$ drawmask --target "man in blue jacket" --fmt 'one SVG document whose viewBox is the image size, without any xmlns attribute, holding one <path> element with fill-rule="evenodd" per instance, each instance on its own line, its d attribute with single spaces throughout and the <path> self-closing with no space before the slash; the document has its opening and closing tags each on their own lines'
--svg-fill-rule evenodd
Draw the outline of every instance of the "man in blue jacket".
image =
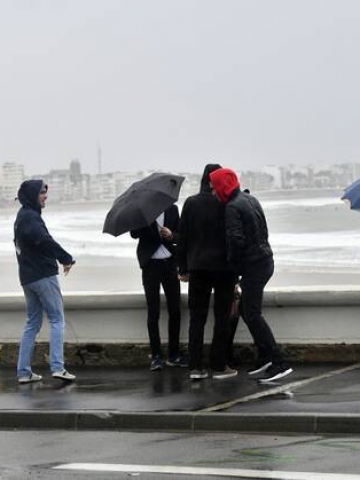
<svg viewBox="0 0 360 480">
<path fill-rule="evenodd" d="M 50 326 L 50 366 L 52 377 L 70 381 L 74 381 L 76 377 L 64 369 L 63 351 L 65 320 L 62 297 L 58 279 L 58 261 L 63 265 L 65 275 L 67 275 L 75 262 L 71 256 L 51 237 L 41 216 L 41 209 L 45 207 L 48 189 L 42 180 L 29 180 L 22 183 L 18 192 L 18 199 L 22 205 L 17 215 L 14 226 L 14 239 L 19 270 L 20 282 L 25 293 L 27 321 L 23 333 L 20 348 L 17 369 L 18 383 L 28 383 L 41 381 L 42 376 L 32 372 L 31 360 L 36 338 L 42 325 L 43 311 L 47 314 Z"/>
</svg>

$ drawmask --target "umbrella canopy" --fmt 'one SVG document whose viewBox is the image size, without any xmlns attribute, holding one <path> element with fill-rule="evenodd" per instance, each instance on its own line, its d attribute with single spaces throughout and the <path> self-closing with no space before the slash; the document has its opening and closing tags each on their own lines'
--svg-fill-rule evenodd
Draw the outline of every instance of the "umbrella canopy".
<svg viewBox="0 0 360 480">
<path fill-rule="evenodd" d="M 358 179 L 352 184 L 344 190 L 344 193 L 340 200 L 342 200 L 349 205 L 351 209 L 360 211 L 360 179 Z"/>
<path fill-rule="evenodd" d="M 185 177 L 166 173 L 153 173 L 145 178 L 132 184 L 126 191 L 115 200 L 112 207 L 106 217 L 103 228 L 103 233 L 108 233 L 114 236 L 117 236 L 134 229 L 142 228 L 151 224 L 163 212 L 178 200 L 180 188 Z"/>
</svg>

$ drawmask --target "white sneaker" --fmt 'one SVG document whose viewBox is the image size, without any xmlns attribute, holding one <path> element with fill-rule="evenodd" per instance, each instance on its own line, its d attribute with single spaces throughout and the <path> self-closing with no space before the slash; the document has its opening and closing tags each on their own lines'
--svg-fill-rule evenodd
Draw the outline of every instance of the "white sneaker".
<svg viewBox="0 0 360 480">
<path fill-rule="evenodd" d="M 76 378 L 76 376 L 72 374 L 71 374 L 66 370 L 62 370 L 64 371 L 53 372 L 52 375 L 53 378 L 56 378 L 68 381 L 74 381 Z"/>
<path fill-rule="evenodd" d="M 34 373 L 30 373 L 32 374 L 28 377 L 19 377 L 18 379 L 18 383 L 23 384 L 29 383 L 38 382 L 42 380 L 42 376 Z"/>
</svg>

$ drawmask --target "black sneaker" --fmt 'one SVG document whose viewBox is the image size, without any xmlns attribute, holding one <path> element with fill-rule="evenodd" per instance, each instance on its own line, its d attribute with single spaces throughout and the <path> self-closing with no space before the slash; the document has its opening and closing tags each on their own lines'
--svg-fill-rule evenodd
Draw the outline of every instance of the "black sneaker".
<svg viewBox="0 0 360 480">
<path fill-rule="evenodd" d="M 205 369 L 194 369 L 189 371 L 189 378 L 195 380 L 205 379 L 209 377 L 209 374 L 207 370 Z"/>
<path fill-rule="evenodd" d="M 156 371 L 163 370 L 165 365 L 165 363 L 162 357 L 158 355 L 157 355 L 153 357 L 152 358 L 150 365 L 150 371 Z"/>
<path fill-rule="evenodd" d="M 179 355 L 175 357 L 168 357 L 170 358 L 166 361 L 166 365 L 170 366 L 171 367 L 176 367 L 187 368 L 188 366 L 188 361 L 185 355 Z"/>
<path fill-rule="evenodd" d="M 232 357 L 229 357 L 227 360 L 226 364 L 232 368 L 236 368 L 235 369 L 240 367 L 241 366 L 243 362 L 240 356 L 236 356 Z"/>
<path fill-rule="evenodd" d="M 278 380 L 292 373 L 293 369 L 287 365 L 270 365 L 272 366 L 268 367 L 265 373 L 265 374 L 266 375 L 258 380 L 262 383 L 268 383 L 273 381 Z"/>
<path fill-rule="evenodd" d="M 248 375 L 255 375 L 260 373 L 266 370 L 271 366 L 272 366 L 272 362 L 268 360 L 258 360 L 252 368 L 247 371 Z"/>
</svg>

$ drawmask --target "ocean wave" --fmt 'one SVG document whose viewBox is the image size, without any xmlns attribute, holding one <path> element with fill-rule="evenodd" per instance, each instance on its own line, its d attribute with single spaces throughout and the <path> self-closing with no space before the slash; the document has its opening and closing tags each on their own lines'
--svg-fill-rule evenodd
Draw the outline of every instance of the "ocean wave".
<svg viewBox="0 0 360 480">
<path fill-rule="evenodd" d="M 73 243 L 70 241 L 62 245 L 69 253 L 75 257 L 84 256 L 93 256 L 99 258 L 103 257 L 112 258 L 122 258 L 126 259 L 131 258 L 136 258 L 136 245 L 122 246 L 118 245 L 115 247 L 112 245 L 107 245 L 100 243 L 79 242 Z M 13 242 L 2 242 L 0 244 L 0 257 L 9 257 L 15 255 L 15 250 Z"/>
<path fill-rule="evenodd" d="M 344 203 L 340 198 L 334 197 L 313 197 L 309 198 L 291 199 L 288 198 L 272 200 L 265 200 L 261 202 L 264 210 L 271 210 L 287 208 L 306 208 L 317 207 L 315 208 L 330 206 L 342 206 L 346 207 Z"/>
<path fill-rule="evenodd" d="M 334 231 L 326 232 L 304 233 L 272 233 L 269 238 L 272 246 L 278 249 L 284 247 L 288 247 L 289 249 L 300 250 L 305 248 L 314 250 L 318 249 L 327 248 L 339 249 L 350 248 L 360 252 L 360 231 L 356 230 L 351 230 L 349 231 Z"/>
<path fill-rule="evenodd" d="M 347 211 L 347 217 L 341 209 L 332 210 L 327 207 L 342 205 L 344 209 L 349 210 L 338 197 L 306 197 L 295 199 L 282 197 L 261 202 L 265 210 L 271 210 L 271 218 L 270 241 L 274 251 L 276 263 L 280 265 L 307 266 L 338 266 L 355 267 L 360 265 L 360 214 Z M 128 233 L 117 237 L 102 233 L 103 224 L 107 212 L 105 208 L 84 209 L 82 205 L 77 211 L 76 205 L 72 205 L 71 210 L 59 211 L 47 209 L 42 213 L 51 234 L 66 250 L 76 257 L 83 256 L 91 256 L 99 258 L 135 258 L 137 242 Z M 0 257 L 14 255 L 13 234 L 13 226 L 14 216 L 0 212 Z M 301 210 L 304 230 L 299 233 L 290 230 L 295 229 L 297 216 Z M 353 222 L 358 222 L 359 230 L 355 230 Z M 326 215 L 322 215 L 322 209 L 326 210 Z M 312 211 L 313 206 L 318 212 Z M 304 213 L 304 208 L 310 211 Z M 346 230 L 349 226 L 353 230 Z M 325 231 L 318 231 L 321 227 Z M 318 223 L 321 216 L 321 225 Z M 294 219 L 289 223 L 289 219 Z M 330 227 L 331 231 L 326 231 Z"/>
</svg>

